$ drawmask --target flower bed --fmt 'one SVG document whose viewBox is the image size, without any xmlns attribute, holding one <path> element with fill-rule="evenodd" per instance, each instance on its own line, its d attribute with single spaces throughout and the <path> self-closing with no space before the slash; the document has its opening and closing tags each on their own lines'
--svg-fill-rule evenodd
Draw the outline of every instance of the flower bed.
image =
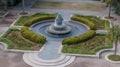
<svg viewBox="0 0 120 67">
<path fill-rule="evenodd" d="M 109 21 L 105 20 L 101 20 L 101 19 L 95 16 L 91 16 L 77 15 L 73 15 L 75 16 L 71 17 L 71 20 L 78 21 L 85 24 L 89 26 L 91 30 L 88 31 L 82 35 L 77 36 L 73 37 L 69 37 L 64 39 L 62 43 L 63 45 L 62 52 L 65 53 L 80 54 L 96 54 L 99 50 L 108 48 L 112 48 L 112 40 L 109 36 L 111 35 L 107 34 L 102 34 L 106 32 L 103 32 L 99 34 L 95 34 L 95 30 L 109 30 L 110 26 L 110 25 Z"/>
<path fill-rule="evenodd" d="M 69 44 L 64 44 L 62 50 L 63 53 L 67 53 L 78 54 L 96 54 L 99 50 L 107 48 L 112 48 L 112 43 L 110 39 L 108 38 L 106 37 L 108 36 L 97 35 L 92 38 L 84 42 L 79 43 L 75 44 L 67 45 Z"/>
<path fill-rule="evenodd" d="M 17 26 L 23 26 L 21 25 L 29 26 L 34 23 L 38 22 L 39 21 L 45 20 L 54 19 L 55 18 L 55 14 L 48 14 L 40 13 L 36 13 L 36 14 L 29 16 L 22 16 L 16 21 L 14 25 Z"/>
<path fill-rule="evenodd" d="M 75 16 L 73 16 L 72 18 L 77 18 L 80 19 L 80 18 L 84 18 L 85 20 L 90 21 L 89 25 L 88 23 L 85 23 L 86 25 L 90 26 L 91 29 L 94 27 L 94 29 L 98 29 L 99 30 L 99 29 L 103 29 L 104 30 L 104 29 L 109 29 L 110 28 L 110 24 L 109 21 L 106 20 L 101 20 L 101 19 L 95 16 L 84 16 L 84 15 L 75 15 Z M 75 20 L 75 19 L 72 19 L 72 20 Z M 90 23 L 93 23 L 93 24 L 90 24 Z M 95 24 L 93 25 L 93 24 Z M 77 21 L 77 20 L 76 20 Z M 78 21 L 79 21 L 79 20 Z M 80 21 L 81 22 L 81 21 Z M 95 25 L 95 26 L 94 26 Z"/>
<path fill-rule="evenodd" d="M 13 49 L 26 50 L 37 50 L 43 46 L 41 45 L 43 44 L 39 43 L 32 42 L 23 37 L 21 33 L 20 34 L 20 30 L 16 29 L 15 29 L 9 28 L 11 29 L 8 29 L 5 33 L 0 39 L 0 41 L 6 43 L 8 45 L 8 49 Z"/>
</svg>

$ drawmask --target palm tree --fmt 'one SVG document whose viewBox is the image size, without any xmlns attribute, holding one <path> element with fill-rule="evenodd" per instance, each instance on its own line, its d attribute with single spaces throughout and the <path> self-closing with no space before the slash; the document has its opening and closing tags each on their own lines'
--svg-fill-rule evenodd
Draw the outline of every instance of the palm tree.
<svg viewBox="0 0 120 67">
<path fill-rule="evenodd" d="M 110 30 L 110 35 L 111 33 L 113 43 L 115 44 L 115 48 L 114 55 L 116 55 L 117 51 L 117 46 L 120 41 L 120 26 L 118 25 L 113 25 L 113 26 Z"/>
<path fill-rule="evenodd" d="M 105 6 L 109 7 L 109 11 L 108 18 L 112 17 L 111 16 L 111 11 L 112 5 L 114 1 L 115 0 L 100 0 L 106 3 L 107 5 Z"/>
<path fill-rule="evenodd" d="M 7 7 L 7 0 L 2 0 L 4 6 L 4 10 L 7 11 L 8 10 Z"/>
<path fill-rule="evenodd" d="M 26 1 L 22 0 L 23 12 L 24 14 L 25 12 L 25 2 Z"/>
<path fill-rule="evenodd" d="M 109 12 L 108 16 L 110 19 L 111 15 L 111 11 L 112 5 L 114 0 L 106 0 L 106 1 L 109 6 Z"/>
</svg>

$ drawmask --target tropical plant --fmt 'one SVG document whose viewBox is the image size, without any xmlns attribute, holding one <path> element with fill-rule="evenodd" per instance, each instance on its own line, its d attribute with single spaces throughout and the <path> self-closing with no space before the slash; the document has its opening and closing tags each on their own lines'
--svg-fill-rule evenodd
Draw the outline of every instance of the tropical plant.
<svg viewBox="0 0 120 67">
<path fill-rule="evenodd" d="M 110 17 L 111 11 L 111 9 L 112 5 L 114 9 L 116 14 L 120 15 L 120 0 L 99 0 L 106 3 L 107 5 L 108 7 L 109 5 L 109 16 L 107 17 Z"/>
<path fill-rule="evenodd" d="M 115 48 L 114 55 L 116 55 L 117 50 L 117 46 L 120 41 L 120 26 L 118 25 L 113 25 L 113 26 L 110 30 L 110 35 L 111 33 L 113 43 L 115 44 Z"/>
<path fill-rule="evenodd" d="M 109 7 L 109 12 L 108 16 L 110 19 L 111 15 L 111 11 L 112 5 L 114 1 L 115 0 L 106 0 L 107 3 Z"/>
<path fill-rule="evenodd" d="M 7 8 L 7 0 L 1 0 L 2 5 L 3 3 L 4 9 L 5 11 L 9 10 Z"/>
<path fill-rule="evenodd" d="M 23 0 L 22 1 L 23 13 L 25 13 L 25 1 Z"/>
</svg>

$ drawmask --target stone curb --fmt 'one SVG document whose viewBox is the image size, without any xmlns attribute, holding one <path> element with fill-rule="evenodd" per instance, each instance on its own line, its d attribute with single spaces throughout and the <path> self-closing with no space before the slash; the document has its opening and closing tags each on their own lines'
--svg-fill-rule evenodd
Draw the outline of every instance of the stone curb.
<svg viewBox="0 0 120 67">
<path fill-rule="evenodd" d="M 96 34 L 107 34 L 108 32 L 108 30 L 96 30 Z"/>
<path fill-rule="evenodd" d="M 0 37 L 4 35 L 9 28 L 15 28 L 19 29 L 23 26 L 10 26 L 12 27 L 8 27 L 0 36 Z"/>
<path fill-rule="evenodd" d="M 19 12 L 18 14 L 18 18 L 9 26 L 12 27 L 16 27 L 18 26 L 14 25 L 20 18 L 20 17 L 25 16 L 31 16 L 29 11 L 28 14 L 29 15 L 19 15 Z M 20 27 L 19 25 L 18 27 Z M 34 14 L 33 13 L 33 15 L 34 15 Z"/>
<path fill-rule="evenodd" d="M 7 27 L 9 28 L 5 30 L 0 36 L 0 37 L 3 36 L 10 27 Z"/>
<path fill-rule="evenodd" d="M 113 55 L 113 53 L 110 53 L 106 55 L 105 58 L 108 62 L 119 64 L 120 62 L 120 61 L 113 61 L 108 58 L 109 55 Z M 120 55 L 120 54 L 116 54 L 119 55 Z"/>
<path fill-rule="evenodd" d="M 3 16 L 0 16 L 0 18 L 2 18 L 6 16 L 9 12 L 8 10 Z"/>
<path fill-rule="evenodd" d="M 13 27 L 16 22 L 18 21 L 21 16 L 17 16 L 19 17 L 9 26 L 12 27 Z"/>
<path fill-rule="evenodd" d="M 108 20 L 110 24 L 110 28 L 112 28 L 112 24 L 111 20 L 105 18 L 105 16 L 101 19 L 106 20 Z"/>
<path fill-rule="evenodd" d="M 21 11 L 18 13 L 18 16 L 31 16 L 29 11 L 25 11 L 25 12 L 28 14 L 24 15 L 19 14 L 24 11 Z"/>
</svg>

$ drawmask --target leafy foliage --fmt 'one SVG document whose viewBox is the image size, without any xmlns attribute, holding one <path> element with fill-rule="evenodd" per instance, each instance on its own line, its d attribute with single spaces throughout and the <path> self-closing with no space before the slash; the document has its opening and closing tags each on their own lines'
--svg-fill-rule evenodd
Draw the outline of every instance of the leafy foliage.
<svg viewBox="0 0 120 67">
<path fill-rule="evenodd" d="M 55 14 L 50 14 L 40 13 L 36 13 L 36 14 L 29 16 L 22 16 L 16 21 L 14 25 L 20 26 L 24 25 L 25 26 L 29 26 L 33 24 L 34 23 L 38 23 L 36 22 L 46 20 L 55 19 Z"/>
<path fill-rule="evenodd" d="M 95 33 L 96 34 L 94 30 L 90 30 L 88 31 L 82 35 L 71 37 L 65 38 L 62 43 L 65 44 L 69 45 L 73 44 L 77 44 L 88 40 L 93 37 L 94 37 Z"/>
<path fill-rule="evenodd" d="M 73 17 L 70 19 L 81 22 L 87 25 L 92 29 L 94 29 L 92 30 L 96 29 L 95 24 L 91 21 L 83 17 Z"/>
<path fill-rule="evenodd" d="M 110 24 L 109 21 L 105 20 L 101 20 L 101 19 L 95 16 L 91 16 L 79 15 L 77 14 L 72 17 L 73 18 L 77 18 L 75 17 L 80 18 L 84 18 L 90 21 L 91 22 L 85 23 L 85 24 L 89 26 L 91 27 L 89 28 L 98 29 L 109 29 L 110 28 Z M 80 20 L 73 19 L 72 20 L 78 21 Z M 92 26 L 91 24 L 92 22 Z M 82 24 L 82 21 L 81 22 Z M 83 23 L 84 23 L 84 22 L 83 21 Z"/>
<path fill-rule="evenodd" d="M 24 26 L 28 26 L 32 25 L 32 24 L 37 22 L 40 21 L 53 19 L 55 18 L 55 15 L 50 14 L 40 15 L 36 15 L 38 14 L 34 15 L 25 21 L 25 22 Z"/>
<path fill-rule="evenodd" d="M 24 27 L 21 28 L 21 32 L 24 38 L 25 36 L 26 39 L 30 39 L 28 40 L 38 43 L 44 44 L 46 42 L 46 38 L 43 36 L 39 34 L 37 34 L 33 32 L 30 30 L 29 29 L 29 28 L 24 26 Z"/>
</svg>

